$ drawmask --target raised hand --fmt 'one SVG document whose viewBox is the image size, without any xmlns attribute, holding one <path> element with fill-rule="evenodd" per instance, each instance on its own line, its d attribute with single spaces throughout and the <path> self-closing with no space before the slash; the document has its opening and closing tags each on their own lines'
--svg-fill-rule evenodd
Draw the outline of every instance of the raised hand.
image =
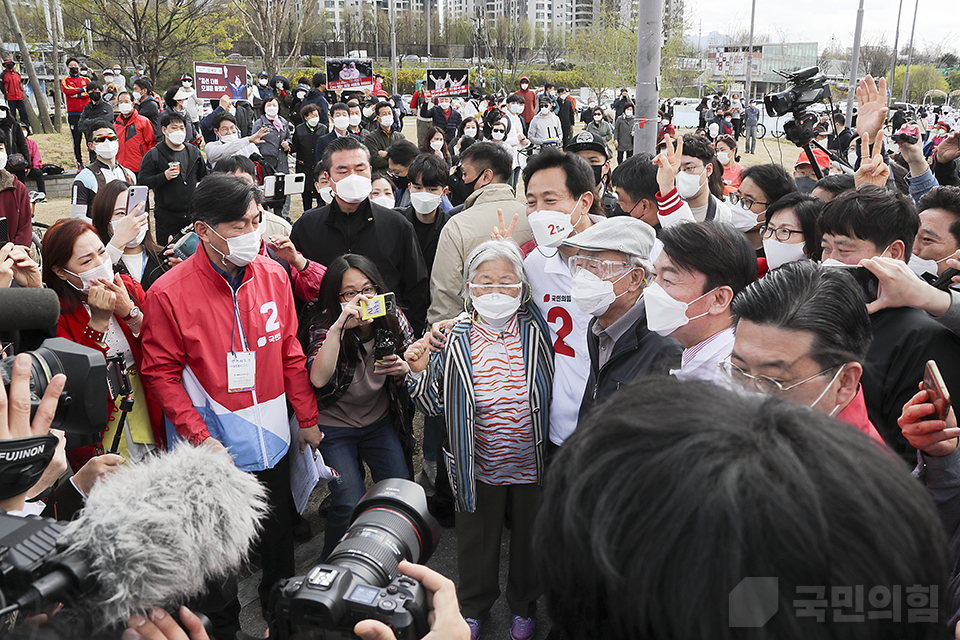
<svg viewBox="0 0 960 640">
<path fill-rule="evenodd" d="M 890 175 L 890 168 L 882 158 L 881 147 L 879 143 L 874 146 L 874 154 L 870 157 L 870 134 L 863 132 L 861 136 L 861 165 L 854 175 L 856 188 L 867 184 L 884 188 Z"/>
<path fill-rule="evenodd" d="M 675 145 L 673 138 L 669 135 L 665 135 L 663 140 L 665 145 L 664 150 L 653 159 L 653 164 L 658 166 L 657 179 L 661 194 L 664 195 L 671 192 L 675 187 L 675 179 L 680 170 L 683 147 L 683 140 L 682 136 L 677 138 Z"/>
</svg>

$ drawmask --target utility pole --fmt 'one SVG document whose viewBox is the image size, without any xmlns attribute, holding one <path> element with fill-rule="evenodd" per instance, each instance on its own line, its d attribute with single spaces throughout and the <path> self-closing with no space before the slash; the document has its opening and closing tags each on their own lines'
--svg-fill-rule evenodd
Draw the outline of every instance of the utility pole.
<svg viewBox="0 0 960 640">
<path fill-rule="evenodd" d="M 745 81 L 744 102 L 748 102 L 752 97 L 751 89 L 752 79 L 752 57 L 754 42 L 755 10 L 756 6 L 756 0 L 752 0 L 750 30 L 749 43 L 747 55 L 747 64 Z"/>
<path fill-rule="evenodd" d="M 663 42 L 662 20 L 663 0 L 639 0 L 638 5 L 639 22 L 637 35 L 638 39 L 636 69 L 636 102 L 633 149 L 635 154 L 643 152 L 655 153 L 657 134 L 660 62 L 660 55 Z"/>
<path fill-rule="evenodd" d="M 397 58 L 396 35 L 396 15 L 395 4 L 396 0 L 388 0 L 389 5 L 390 34 L 391 56 L 392 80 L 392 93 L 397 94 Z"/>
<path fill-rule="evenodd" d="M 431 33 L 432 27 L 430 7 L 431 3 L 431 0 L 424 0 L 426 11 L 426 54 L 428 61 L 431 56 Z"/>
<path fill-rule="evenodd" d="M 57 132 L 61 132 L 62 120 L 62 113 L 61 109 L 62 101 L 62 92 L 60 82 L 59 63 L 60 65 L 59 42 L 59 31 L 60 23 L 58 19 L 58 13 L 56 10 L 56 0 L 48 0 L 47 4 L 51 26 L 52 27 L 50 32 L 53 55 L 54 94 L 55 116 L 53 127 Z"/>
<path fill-rule="evenodd" d="M 864 13 L 864 0 L 860 0 L 857 16 L 851 64 L 850 79 L 845 117 L 845 126 L 849 128 L 852 127 L 852 116 L 853 102 L 858 84 L 858 74 L 860 43 Z"/>
<path fill-rule="evenodd" d="M 904 82 L 902 91 L 901 102 L 906 102 L 909 83 L 910 70 L 912 61 L 916 20 L 918 11 L 919 0 L 916 0 L 915 7 L 915 11 L 912 24 L 908 56 L 907 64 L 905 72 Z"/>
<path fill-rule="evenodd" d="M 44 133 L 53 133 L 53 128 L 46 105 L 45 96 L 38 79 L 24 36 L 13 8 L 11 0 L 3 0 L 9 24 L 15 36 L 23 58 L 23 65 L 26 69 L 30 84 L 36 99 L 39 115 L 39 123 Z M 28 106 L 28 113 L 30 110 L 29 101 L 24 103 Z"/>
<path fill-rule="evenodd" d="M 892 92 L 896 69 L 898 53 L 898 41 L 900 21 L 902 12 L 903 0 L 899 0 L 899 5 L 896 26 L 894 41 L 892 55 L 891 69 L 888 84 L 889 95 L 887 97 L 887 107 L 891 106 L 893 99 L 893 94 Z"/>
</svg>

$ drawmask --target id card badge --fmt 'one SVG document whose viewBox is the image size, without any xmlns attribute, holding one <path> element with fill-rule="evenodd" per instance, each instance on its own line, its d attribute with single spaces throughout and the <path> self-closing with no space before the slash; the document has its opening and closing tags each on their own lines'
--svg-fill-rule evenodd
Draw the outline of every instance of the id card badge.
<svg viewBox="0 0 960 640">
<path fill-rule="evenodd" d="M 255 386 L 255 352 L 249 351 L 243 351 L 239 352 L 227 352 L 227 361 L 228 393 L 251 391 Z"/>
</svg>

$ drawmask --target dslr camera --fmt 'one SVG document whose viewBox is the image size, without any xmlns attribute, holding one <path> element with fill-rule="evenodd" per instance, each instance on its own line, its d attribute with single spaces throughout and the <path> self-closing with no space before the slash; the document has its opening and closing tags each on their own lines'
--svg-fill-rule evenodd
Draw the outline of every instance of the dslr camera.
<svg viewBox="0 0 960 640">
<path fill-rule="evenodd" d="M 397 478 L 380 481 L 368 491 L 355 508 L 352 523 L 325 563 L 314 566 L 306 575 L 281 581 L 274 592 L 275 603 L 271 637 L 285 640 L 292 637 L 337 639 L 354 638 L 353 627 L 361 620 L 376 619 L 390 626 L 398 640 L 418 640 L 429 632 L 427 592 L 419 582 L 399 573 L 399 561 L 404 560 L 421 564 L 427 561 L 439 540 L 440 526 L 429 513 L 424 490 L 414 482 Z"/>
<path fill-rule="evenodd" d="M 824 100 L 829 100 L 831 95 L 824 76 L 816 65 L 792 73 L 776 71 L 780 75 L 793 85 L 779 93 L 765 95 L 763 101 L 767 112 L 772 118 L 792 114 L 794 120 L 784 123 L 784 135 L 798 147 L 808 144 L 815 136 L 814 128 L 818 121 L 817 115 L 807 110 L 809 107 Z"/>
</svg>

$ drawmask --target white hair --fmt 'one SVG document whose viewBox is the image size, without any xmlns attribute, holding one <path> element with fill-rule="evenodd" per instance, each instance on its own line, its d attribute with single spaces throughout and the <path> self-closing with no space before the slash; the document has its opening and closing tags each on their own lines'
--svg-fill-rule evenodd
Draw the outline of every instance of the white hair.
<svg viewBox="0 0 960 640">
<path fill-rule="evenodd" d="M 468 293 L 468 283 L 472 282 L 480 266 L 487 262 L 495 260 L 504 260 L 512 266 L 516 275 L 525 288 L 529 288 L 529 282 L 524 269 L 523 258 L 517 245 L 511 240 L 501 240 L 491 239 L 480 244 L 470 253 L 464 265 L 465 279 L 461 296 L 466 298 Z"/>
</svg>

